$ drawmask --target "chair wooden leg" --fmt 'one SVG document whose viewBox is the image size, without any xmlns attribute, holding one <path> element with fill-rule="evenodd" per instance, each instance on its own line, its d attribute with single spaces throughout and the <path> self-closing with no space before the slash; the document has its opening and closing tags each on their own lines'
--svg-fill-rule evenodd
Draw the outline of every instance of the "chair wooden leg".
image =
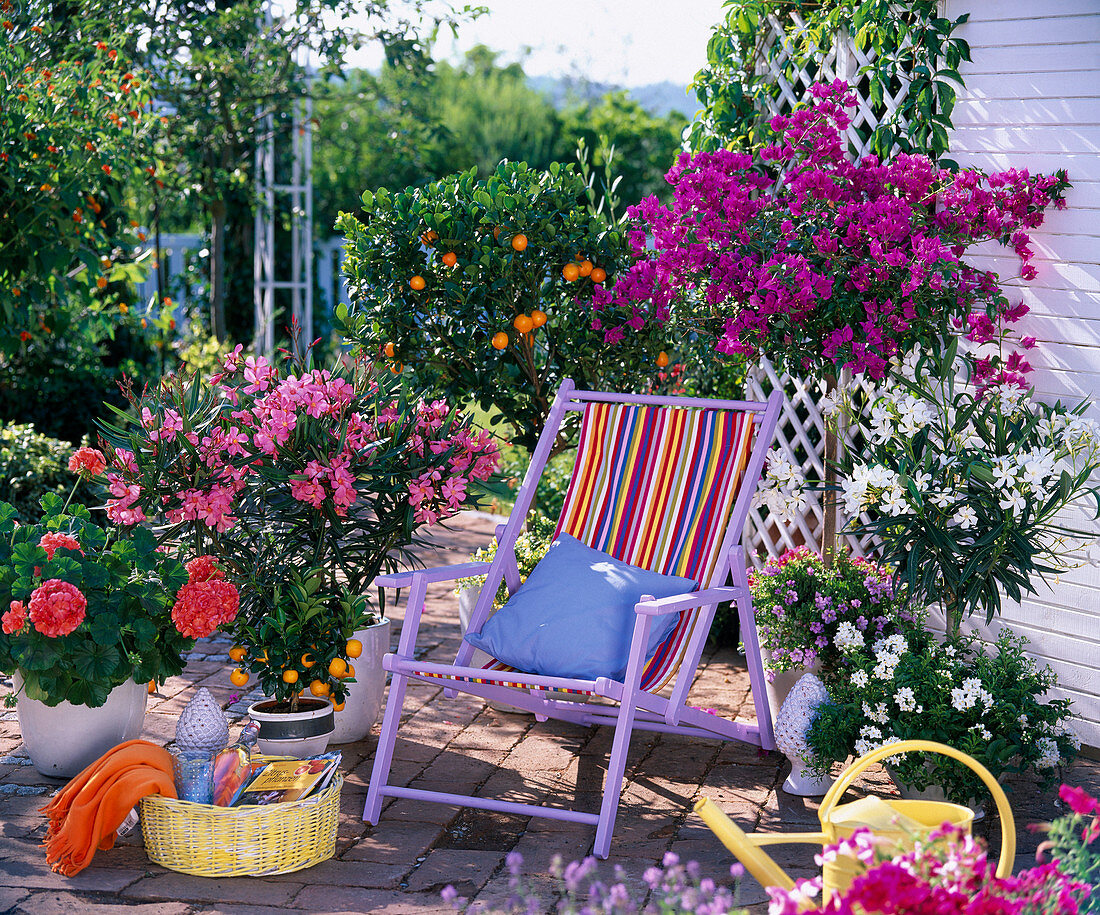
<svg viewBox="0 0 1100 915">
<path fill-rule="evenodd" d="M 597 826 L 593 852 L 597 858 L 606 859 L 608 856 L 624 778 L 625 768 L 635 717 L 635 708 L 632 696 L 626 696 L 620 708 L 605 783 L 599 819 Z"/>
<path fill-rule="evenodd" d="M 382 799 L 381 789 L 387 784 L 408 681 L 408 677 L 394 672 L 391 678 L 389 693 L 364 809 L 363 819 L 373 825 L 377 824 L 381 813 Z"/>
</svg>

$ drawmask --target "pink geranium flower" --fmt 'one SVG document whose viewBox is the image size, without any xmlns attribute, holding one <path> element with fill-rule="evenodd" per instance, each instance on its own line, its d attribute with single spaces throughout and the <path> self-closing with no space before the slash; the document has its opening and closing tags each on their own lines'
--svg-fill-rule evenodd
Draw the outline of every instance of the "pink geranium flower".
<svg viewBox="0 0 1100 915">
<path fill-rule="evenodd" d="M 23 629 L 27 621 L 27 614 L 25 605 L 20 601 L 12 600 L 9 605 L 9 610 L 4 613 L 0 620 L 4 634 L 10 635 Z"/>
<path fill-rule="evenodd" d="M 106 459 L 102 452 L 90 447 L 81 447 L 75 451 L 68 461 L 68 468 L 71 472 L 79 473 L 83 476 L 98 476 L 106 469 Z"/>
<path fill-rule="evenodd" d="M 80 590 L 73 584 L 57 579 L 50 579 L 33 591 L 29 603 L 29 617 L 34 628 L 40 633 L 49 637 L 58 637 L 67 635 L 76 629 L 86 616 L 87 600 Z"/>
<path fill-rule="evenodd" d="M 83 553 L 79 543 L 75 538 L 68 534 L 59 532 L 48 532 L 41 537 L 39 544 L 45 551 L 47 555 L 47 560 L 52 560 L 56 550 L 60 548 L 79 552 Z"/>
</svg>

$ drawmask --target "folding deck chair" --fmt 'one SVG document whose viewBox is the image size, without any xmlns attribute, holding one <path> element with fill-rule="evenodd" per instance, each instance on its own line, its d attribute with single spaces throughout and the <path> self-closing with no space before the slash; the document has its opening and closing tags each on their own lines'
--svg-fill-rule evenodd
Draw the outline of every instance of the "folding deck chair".
<svg viewBox="0 0 1100 915">
<path fill-rule="evenodd" d="M 608 856 L 632 730 L 636 729 L 747 742 L 769 750 L 775 747 L 741 535 L 780 413 L 782 394 L 777 390 L 764 402 L 630 395 L 579 391 L 566 379 L 558 391 L 508 521 L 498 529 L 498 547 L 492 563 L 471 563 L 379 576 L 378 586 L 410 589 L 397 653 L 386 654 L 383 665 L 393 674 L 363 817 L 376 825 L 385 797 L 408 798 L 596 825 L 595 856 Z M 415 645 L 427 584 L 486 574 L 468 631 L 478 633 L 489 617 L 502 578 L 511 593 L 521 584 L 513 552 L 541 474 L 567 412 L 583 413 L 575 463 L 558 530 L 633 566 L 701 582 L 700 591 L 637 602 L 625 677 L 582 679 L 531 674 L 492 660 L 483 667 L 470 666 L 474 648 L 464 640 L 452 665 L 417 659 Z M 611 724 L 616 730 L 599 813 L 519 803 L 490 797 L 466 796 L 387 784 L 408 680 L 446 681 L 445 696 L 462 691 L 534 713 L 539 721 L 552 718 L 584 725 Z M 686 704 L 717 604 L 728 601 L 737 603 L 757 722 L 732 721 Z M 655 619 L 678 613 L 676 627 L 647 660 L 646 648 Z M 556 696 L 565 693 L 591 695 L 616 703 L 564 701 Z"/>
</svg>

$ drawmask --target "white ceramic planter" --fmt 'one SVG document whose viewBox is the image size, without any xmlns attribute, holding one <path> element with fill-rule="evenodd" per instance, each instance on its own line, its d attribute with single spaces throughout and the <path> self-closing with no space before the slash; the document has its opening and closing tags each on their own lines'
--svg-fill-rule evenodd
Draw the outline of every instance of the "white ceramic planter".
<svg viewBox="0 0 1100 915">
<path fill-rule="evenodd" d="M 335 728 L 329 740 L 332 744 L 341 744 L 362 740 L 369 734 L 377 719 L 381 708 L 386 676 L 382 666 L 382 658 L 390 647 L 390 620 L 385 619 L 374 625 L 355 632 L 354 637 L 362 643 L 363 649 L 360 657 L 351 661 L 355 671 L 355 682 L 350 684 L 344 708 L 335 712 Z"/>
<path fill-rule="evenodd" d="M 820 669 L 818 663 L 809 668 L 802 668 L 786 671 L 777 672 L 772 680 L 765 679 L 766 692 L 769 703 L 770 716 L 774 726 L 783 703 L 795 685 L 802 676 L 808 673 L 818 673 Z M 765 667 L 770 656 L 767 649 L 762 649 Z"/>
<path fill-rule="evenodd" d="M 278 755 L 302 758 L 323 753 L 327 747 L 333 730 L 333 707 L 328 700 L 305 699 L 300 700 L 303 710 L 292 713 L 267 710 L 264 706 L 274 705 L 274 700 L 266 699 L 249 707 L 249 717 L 260 725 L 260 733 L 257 740 L 257 745 L 261 753 L 268 755 Z"/>
<path fill-rule="evenodd" d="M 148 696 L 147 685 L 130 680 L 111 691 L 104 705 L 96 708 L 62 702 L 52 707 L 22 694 L 23 679 L 17 670 L 14 676 L 14 685 L 17 696 L 17 717 L 24 745 L 35 769 L 43 775 L 58 778 L 71 778 L 118 744 L 137 738 L 142 730 Z"/>
</svg>

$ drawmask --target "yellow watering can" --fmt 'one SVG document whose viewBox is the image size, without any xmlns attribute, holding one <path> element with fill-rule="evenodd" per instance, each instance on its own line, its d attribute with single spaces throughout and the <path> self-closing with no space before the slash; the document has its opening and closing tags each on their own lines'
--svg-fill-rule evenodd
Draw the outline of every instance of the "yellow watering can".
<svg viewBox="0 0 1100 915">
<path fill-rule="evenodd" d="M 821 833 L 776 833 L 747 835 L 707 797 L 695 804 L 695 810 L 724 844 L 762 885 L 791 889 L 795 882 L 759 846 L 792 843 L 832 844 L 853 834 L 859 828 L 868 826 L 876 835 L 888 837 L 909 848 L 914 838 L 948 822 L 969 834 L 974 814 L 968 807 L 946 802 L 919 800 L 886 800 L 871 796 L 845 805 L 837 802 L 859 774 L 871 765 L 889 757 L 912 751 L 930 752 L 948 756 L 964 764 L 979 776 L 994 798 L 1001 821 L 1002 845 L 996 874 L 1000 877 L 1007 876 L 1013 866 L 1016 844 L 1014 820 L 1006 795 L 988 769 L 967 754 L 941 743 L 923 740 L 906 740 L 883 746 L 862 756 L 842 774 L 825 796 L 819 809 Z M 823 892 L 827 900 L 831 891 L 845 890 L 858 872 L 858 862 L 852 857 L 840 855 L 823 866 Z"/>
</svg>

